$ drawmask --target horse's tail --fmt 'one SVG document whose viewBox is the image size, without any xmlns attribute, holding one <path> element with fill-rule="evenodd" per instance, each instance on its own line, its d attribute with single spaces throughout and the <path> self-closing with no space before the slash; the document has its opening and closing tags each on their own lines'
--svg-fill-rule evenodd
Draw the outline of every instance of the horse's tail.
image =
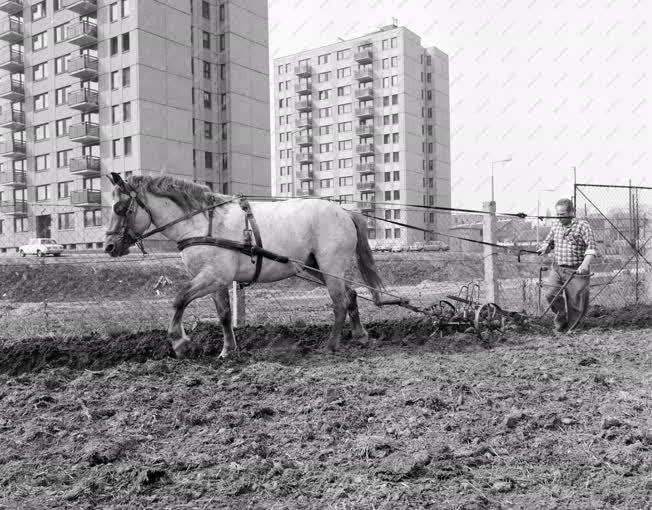
<svg viewBox="0 0 652 510">
<path fill-rule="evenodd" d="M 350 212 L 357 234 L 356 256 L 359 270 L 365 284 L 369 286 L 372 293 L 373 299 L 376 304 L 380 303 L 381 299 L 380 291 L 385 288 L 376 268 L 372 252 L 367 237 L 367 223 L 364 216 L 355 212 Z"/>
</svg>

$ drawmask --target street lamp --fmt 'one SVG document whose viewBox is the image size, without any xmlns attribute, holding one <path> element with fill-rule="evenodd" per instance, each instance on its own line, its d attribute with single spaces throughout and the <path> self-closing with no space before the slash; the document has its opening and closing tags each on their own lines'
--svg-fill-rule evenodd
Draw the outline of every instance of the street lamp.
<svg viewBox="0 0 652 510">
<path fill-rule="evenodd" d="M 556 189 L 537 189 L 537 215 L 536 230 L 536 234 L 537 248 L 538 246 L 540 241 L 539 230 L 539 226 L 541 222 L 540 218 L 539 220 L 540 214 L 540 192 L 555 192 L 558 190 Z"/>
<path fill-rule="evenodd" d="M 512 161 L 511 157 L 506 159 L 500 160 L 496 160 L 491 162 L 491 201 L 494 202 L 494 164 L 497 163 L 503 163 Z"/>
</svg>

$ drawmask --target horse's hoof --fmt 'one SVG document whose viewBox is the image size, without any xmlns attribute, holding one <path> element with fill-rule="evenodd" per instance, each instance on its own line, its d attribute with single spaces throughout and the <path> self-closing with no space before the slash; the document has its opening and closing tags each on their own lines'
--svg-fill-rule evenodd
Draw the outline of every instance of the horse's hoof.
<svg viewBox="0 0 652 510">
<path fill-rule="evenodd" d="M 361 347 L 368 347 L 370 342 L 368 334 L 364 334 L 366 335 L 358 336 L 359 337 L 354 336 L 353 339 L 356 344 Z"/>
<path fill-rule="evenodd" d="M 173 350 L 177 359 L 181 359 L 185 358 L 190 350 L 191 346 L 189 339 L 182 338 L 172 343 Z"/>
</svg>

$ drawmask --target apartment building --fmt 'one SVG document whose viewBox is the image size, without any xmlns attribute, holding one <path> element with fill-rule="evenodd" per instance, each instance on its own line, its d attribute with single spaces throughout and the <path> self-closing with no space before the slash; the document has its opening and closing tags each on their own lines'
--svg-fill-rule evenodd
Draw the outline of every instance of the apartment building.
<svg viewBox="0 0 652 510">
<path fill-rule="evenodd" d="M 275 59 L 274 77 L 275 167 L 272 183 L 273 195 L 281 197 L 315 197 L 332 199 L 366 214 L 445 233 L 450 225 L 450 213 L 414 207 L 424 205 L 450 207 L 450 120 L 448 56 L 437 48 L 422 46 L 420 37 L 404 27 L 389 25 L 365 36 Z M 373 244 L 410 244 L 439 237 L 430 233 L 417 231 L 382 221 L 369 219 L 368 234 Z"/>
<path fill-rule="evenodd" d="M 12 252 L 31 237 L 52 237 L 69 249 L 101 248 L 111 203 L 109 171 L 130 175 L 169 175 L 206 184 L 217 192 L 270 195 L 268 21 L 266 0 L 187 0 L 176 2 L 153 0 L 0 0 L 0 220 L 0 252 Z"/>
</svg>

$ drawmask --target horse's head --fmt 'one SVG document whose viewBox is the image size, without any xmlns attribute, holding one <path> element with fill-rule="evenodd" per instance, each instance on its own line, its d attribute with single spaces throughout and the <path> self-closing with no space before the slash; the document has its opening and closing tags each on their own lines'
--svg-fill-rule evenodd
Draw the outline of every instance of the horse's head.
<svg viewBox="0 0 652 510">
<path fill-rule="evenodd" d="M 109 228 L 106 233 L 105 251 L 113 257 L 123 256 L 129 253 L 129 248 L 138 242 L 141 236 L 148 229 L 152 222 L 151 215 L 147 206 L 138 192 L 129 185 L 119 174 L 112 172 L 108 177 L 114 186 L 113 191 L 113 202 L 112 213 Z"/>
</svg>

